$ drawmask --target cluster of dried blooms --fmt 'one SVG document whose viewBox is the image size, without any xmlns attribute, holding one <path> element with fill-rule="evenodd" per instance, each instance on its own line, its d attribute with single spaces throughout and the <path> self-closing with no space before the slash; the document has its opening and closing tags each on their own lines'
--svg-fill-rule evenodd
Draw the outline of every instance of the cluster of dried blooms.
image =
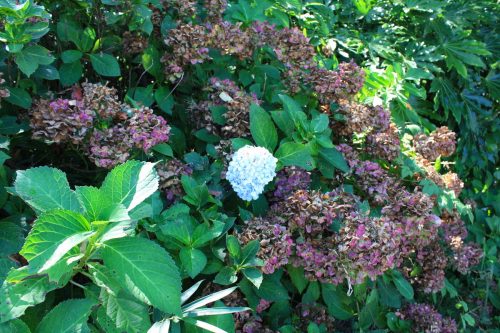
<svg viewBox="0 0 500 333">
<path fill-rule="evenodd" d="M 172 159 L 165 162 L 162 162 L 156 165 L 156 169 L 160 178 L 159 186 L 160 190 L 164 191 L 166 198 L 170 203 L 174 202 L 180 198 L 184 195 L 184 191 L 181 182 L 181 177 L 184 175 L 188 176 L 192 174 L 193 170 L 190 166 L 177 159 Z"/>
<path fill-rule="evenodd" d="M 300 85 L 304 84 L 311 87 L 314 93 L 325 103 L 341 100 L 354 95 L 363 87 L 365 72 L 353 62 L 341 63 L 337 70 L 332 71 L 319 67 L 314 58 L 316 53 L 308 38 L 297 28 L 288 28 L 278 29 L 269 23 L 255 22 L 251 27 L 243 29 L 240 23 L 233 24 L 219 19 L 211 21 L 205 25 L 185 24 L 180 24 L 177 28 L 170 30 L 164 42 L 172 49 L 163 56 L 162 61 L 165 65 L 166 76 L 173 82 L 181 78 L 187 66 L 202 63 L 210 59 L 209 49 L 216 49 L 224 55 L 232 55 L 242 60 L 251 58 L 256 49 L 267 46 L 273 50 L 278 60 L 285 66 L 284 79 L 291 91 L 300 91 Z"/>
<path fill-rule="evenodd" d="M 310 173 L 303 169 L 295 166 L 289 166 L 291 167 L 286 167 L 277 173 L 275 180 L 275 189 L 271 198 L 272 201 L 276 201 L 283 200 L 291 196 L 295 192 L 299 190 L 304 190 L 310 187 L 311 180 Z"/>
<path fill-rule="evenodd" d="M 451 156 L 454 152 L 456 148 L 456 134 L 444 126 L 442 126 L 434 131 L 428 136 L 424 134 L 419 134 L 414 137 L 414 145 L 416 152 L 423 156 L 426 160 L 435 161 L 439 156 L 446 157 Z"/>
<path fill-rule="evenodd" d="M 249 94 L 239 88 L 236 83 L 228 79 L 222 80 L 214 77 L 209 80 L 210 85 L 205 89 L 208 93 L 208 100 L 192 105 L 189 109 L 189 115 L 192 122 L 196 129 L 205 129 L 211 133 L 220 136 L 225 139 L 240 137 L 246 137 L 250 135 L 249 122 L 249 110 L 251 104 L 259 104 L 259 101 L 254 94 Z M 219 125 L 215 123 L 211 114 L 211 107 L 224 108 L 223 119 L 224 117 L 224 125 Z"/>
<path fill-rule="evenodd" d="M 291 235 L 287 229 L 284 220 L 275 216 L 262 218 L 256 217 L 246 222 L 241 233 L 237 233 L 236 235 L 241 244 L 247 244 L 251 241 L 258 240 L 260 244 L 260 248 L 257 257 L 265 262 L 262 271 L 266 274 L 271 274 L 278 268 L 287 264 L 288 260 L 292 253 L 293 241 Z"/>
<path fill-rule="evenodd" d="M 0 88 L 0 103 L 2 99 L 2 98 L 6 98 L 10 96 L 10 93 L 8 89 L 4 88 Z M 5 79 L 3 79 L 3 73 L 0 73 L 0 85 L 4 84 L 5 83 Z"/>
<path fill-rule="evenodd" d="M 154 115 L 151 109 L 144 107 L 133 109 L 118 100 L 116 89 L 99 84 L 82 83 L 83 90 L 75 89 L 73 93 L 73 99 L 38 100 L 30 111 L 30 124 L 33 130 L 33 138 L 58 143 L 71 143 L 77 145 L 98 167 L 111 168 L 128 160 L 133 149 L 138 149 L 147 153 L 154 145 L 168 141 L 170 129 L 163 117 Z"/>
<path fill-rule="evenodd" d="M 402 319 L 412 321 L 411 330 L 412 332 L 435 333 L 455 333 L 458 331 L 456 322 L 452 318 L 444 317 L 439 313 L 430 305 L 422 303 L 414 303 L 407 306 L 396 314 Z"/>
<path fill-rule="evenodd" d="M 197 12 L 197 0 L 161 0 L 160 2 L 165 10 L 168 11 L 172 9 L 176 11 L 177 16 L 180 18 L 189 18 L 194 16 Z"/>
<path fill-rule="evenodd" d="M 460 217 L 457 212 L 444 214 L 442 217 L 442 228 L 444 231 L 444 239 L 448 248 L 452 251 L 451 262 L 452 266 L 458 271 L 463 274 L 468 274 L 471 268 L 479 263 L 483 255 L 483 251 L 479 245 L 474 243 L 464 243 L 465 239 L 467 238 L 468 232 L 463 221 Z"/>
<path fill-rule="evenodd" d="M 123 50 L 125 54 L 134 55 L 141 53 L 147 48 L 149 43 L 147 38 L 141 34 L 137 32 L 125 31 L 122 36 L 122 40 Z"/>
</svg>

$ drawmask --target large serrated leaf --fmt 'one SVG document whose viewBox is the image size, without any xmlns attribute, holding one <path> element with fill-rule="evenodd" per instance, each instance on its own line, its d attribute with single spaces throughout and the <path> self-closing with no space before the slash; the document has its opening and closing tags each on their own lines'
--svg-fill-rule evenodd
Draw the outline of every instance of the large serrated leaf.
<svg viewBox="0 0 500 333">
<path fill-rule="evenodd" d="M 278 140 L 277 130 L 276 129 L 270 115 L 262 108 L 258 105 L 252 104 L 250 107 L 250 130 L 253 138 L 256 144 L 267 149 L 272 153 L 276 147 Z"/>
<path fill-rule="evenodd" d="M 34 209 L 39 212 L 43 212 L 55 209 L 65 209 L 75 211 L 80 211 L 80 205 L 76 195 L 70 188 L 65 174 L 60 170 L 48 167 L 38 167 L 22 171 L 17 171 L 17 176 L 14 185 L 15 192 Z"/>
<path fill-rule="evenodd" d="M 148 308 L 145 304 L 141 304 L 137 300 L 123 292 L 120 292 L 116 297 L 105 292 L 101 293 L 102 306 L 105 308 L 107 316 L 113 321 L 117 329 L 121 331 L 134 333 L 137 332 L 144 332 L 148 330 L 151 325 L 149 317 Z"/>
<path fill-rule="evenodd" d="M 10 271 L 0 290 L 0 323 L 8 321 L 22 316 L 27 308 L 43 302 L 47 293 L 57 288 L 59 286 L 49 283 L 48 276 L 41 276 L 31 277 L 26 266 L 19 269 Z"/>
<path fill-rule="evenodd" d="M 81 215 L 72 211 L 62 210 L 56 210 L 42 214 L 36 221 L 28 236 L 24 245 L 20 253 L 28 260 L 30 272 L 37 273 L 43 272 L 52 267 L 67 253 L 74 247 L 92 236 L 93 233 L 87 220 Z"/>
<path fill-rule="evenodd" d="M 154 167 L 153 163 L 135 161 L 133 160 L 125 163 L 113 169 L 107 176 L 103 183 L 101 189 L 110 202 L 115 203 L 122 204 L 130 211 L 154 193 L 158 188 L 159 182 L 159 178 Z"/>
<path fill-rule="evenodd" d="M 87 325 L 87 321 L 95 301 L 90 299 L 72 299 L 60 303 L 47 314 L 42 320 L 36 329 L 35 333 L 83 333 L 89 332 L 89 328 Z"/>
<path fill-rule="evenodd" d="M 102 258 L 104 259 L 105 265 L 115 271 L 121 284 L 135 296 L 137 295 L 136 287 L 150 303 L 159 309 L 167 313 L 180 314 L 181 284 L 180 274 L 169 254 L 161 247 L 152 241 L 142 238 L 121 238 L 107 241 L 102 251 Z"/>
<path fill-rule="evenodd" d="M 75 191 L 80 202 L 85 211 L 86 218 L 90 221 L 102 221 L 117 222 L 130 220 L 127 210 L 122 204 L 111 202 L 103 191 L 97 188 L 90 186 L 80 186 L 76 187 Z"/>
<path fill-rule="evenodd" d="M 0 223 L 0 256 L 5 256 L 16 253 L 20 250 L 24 241 L 24 232 L 22 227 L 18 224 L 12 222 L 4 221 Z"/>
</svg>

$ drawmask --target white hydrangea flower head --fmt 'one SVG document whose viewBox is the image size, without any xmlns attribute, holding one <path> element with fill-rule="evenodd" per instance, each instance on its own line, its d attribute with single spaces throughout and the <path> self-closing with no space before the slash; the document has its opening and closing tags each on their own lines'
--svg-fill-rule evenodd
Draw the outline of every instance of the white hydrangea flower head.
<svg viewBox="0 0 500 333">
<path fill-rule="evenodd" d="M 263 191 L 265 186 L 276 176 L 277 159 L 266 149 L 262 147 L 257 147 L 246 145 L 234 153 L 231 160 L 226 174 L 226 178 L 232 186 L 233 190 L 237 193 L 240 198 L 247 201 L 256 200 Z"/>
</svg>

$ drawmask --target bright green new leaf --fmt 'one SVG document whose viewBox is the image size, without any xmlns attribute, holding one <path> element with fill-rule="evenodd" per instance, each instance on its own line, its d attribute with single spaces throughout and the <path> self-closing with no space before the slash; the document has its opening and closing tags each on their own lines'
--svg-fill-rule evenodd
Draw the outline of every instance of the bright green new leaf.
<svg viewBox="0 0 500 333">
<path fill-rule="evenodd" d="M 106 177 L 101 188 L 106 198 L 112 203 L 117 203 L 122 204 L 130 211 L 154 193 L 158 189 L 159 179 L 153 163 L 132 160 L 114 168 Z"/>
<path fill-rule="evenodd" d="M 87 322 L 89 316 L 92 308 L 95 304 L 95 301 L 90 299 L 71 299 L 60 303 L 47 314 L 36 328 L 35 333 L 85 333 L 90 331 Z"/>
<path fill-rule="evenodd" d="M 85 217 L 90 221 L 102 221 L 117 222 L 130 220 L 127 210 L 122 204 L 111 202 L 103 191 L 94 187 L 88 186 L 76 187 L 75 191 L 80 202 L 85 212 Z"/>
<path fill-rule="evenodd" d="M 28 278 L 30 275 L 28 271 L 28 267 L 24 267 L 10 271 L 0 290 L 0 323 L 2 323 L 22 316 L 27 308 L 43 302 L 47 293 L 59 287 L 54 283 L 50 283 L 47 276 L 39 276 Z"/>
<path fill-rule="evenodd" d="M 70 188 L 65 173 L 57 169 L 48 167 L 37 167 L 22 171 L 17 171 L 17 176 L 14 185 L 15 192 L 34 209 L 39 212 L 43 212 L 55 209 L 63 209 L 75 211 L 80 211 L 80 205 L 76 195 Z"/>
<path fill-rule="evenodd" d="M 71 211 L 61 210 L 55 210 L 43 214 L 37 219 L 29 234 L 23 247 L 20 252 L 29 262 L 30 272 L 37 273 L 44 272 L 53 266 L 67 253 L 73 248 L 93 235 L 89 223 L 84 217 L 77 213 Z"/>
<path fill-rule="evenodd" d="M 102 257 L 106 266 L 115 271 L 123 287 L 128 289 L 132 294 L 136 295 L 133 289 L 137 288 L 152 305 L 167 313 L 176 314 L 180 314 L 181 281 L 179 272 L 175 264 L 168 253 L 161 247 L 154 242 L 143 238 L 127 238 L 113 239 L 106 242 L 102 250 Z"/>
</svg>

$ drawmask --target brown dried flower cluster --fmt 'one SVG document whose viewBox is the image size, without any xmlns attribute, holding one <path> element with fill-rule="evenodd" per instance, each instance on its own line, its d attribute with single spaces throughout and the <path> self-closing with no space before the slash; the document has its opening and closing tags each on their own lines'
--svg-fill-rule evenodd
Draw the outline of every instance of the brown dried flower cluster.
<svg viewBox="0 0 500 333">
<path fill-rule="evenodd" d="M 256 217 L 246 222 L 241 233 L 237 233 L 236 235 L 240 243 L 245 245 L 254 240 L 259 240 L 260 248 L 257 257 L 264 261 L 264 265 L 261 270 L 266 274 L 271 274 L 280 267 L 287 264 L 292 251 L 293 242 L 291 236 L 286 227 L 284 220 L 275 216 L 270 216 L 265 218 Z"/>
<path fill-rule="evenodd" d="M 464 186 L 464 184 L 458 176 L 457 174 L 450 171 L 444 174 L 440 174 L 434 167 L 433 163 L 421 156 L 417 154 L 415 158 L 416 163 L 422 168 L 425 173 L 426 178 L 432 180 L 435 184 L 444 189 L 448 189 L 453 191 L 458 198 Z"/>
<path fill-rule="evenodd" d="M 133 55 L 141 53 L 148 47 L 148 39 L 144 36 L 137 32 L 125 31 L 122 36 L 122 41 L 124 54 L 128 54 Z"/>
<path fill-rule="evenodd" d="M 455 152 L 456 146 L 456 134 L 444 126 L 442 126 L 434 131 L 428 136 L 424 134 L 419 134 L 414 136 L 413 143 L 416 151 L 420 154 L 426 159 L 431 161 L 435 161 L 439 156 L 445 157 L 449 157 Z"/>
<path fill-rule="evenodd" d="M 249 122 L 249 110 L 252 103 L 258 104 L 259 102 L 255 96 L 247 93 L 239 88 L 236 83 L 230 80 L 221 80 L 217 78 L 210 78 L 210 84 L 206 89 L 208 92 L 208 100 L 191 106 L 189 109 L 191 119 L 197 130 L 203 128 L 214 134 L 221 136 L 224 140 L 237 137 L 246 137 L 250 135 Z M 225 125 L 218 125 L 214 123 L 211 113 L 210 107 L 223 107 L 225 110 L 223 116 L 225 120 Z"/>
<path fill-rule="evenodd" d="M 36 139 L 51 141 L 57 143 L 71 142 L 76 145 L 81 145 L 93 123 L 95 115 L 94 111 L 86 107 L 81 101 L 61 99 L 50 101 L 41 99 L 34 104 L 34 108 L 30 110 L 30 125 L 33 130 L 32 136 Z"/>
<path fill-rule="evenodd" d="M 395 160 L 399 155 L 401 150 L 400 147 L 400 142 L 398 130 L 394 123 L 391 123 L 389 128 L 386 131 L 376 132 L 368 135 L 366 139 L 366 152 L 375 157 L 391 161 Z"/>
<path fill-rule="evenodd" d="M 184 191 L 181 183 L 181 179 L 182 175 L 191 175 L 193 170 L 190 166 L 177 159 L 172 159 L 165 162 L 162 162 L 156 165 L 156 169 L 160 178 L 159 186 L 160 190 L 164 191 L 167 199 L 172 202 L 184 195 Z"/>
<path fill-rule="evenodd" d="M 173 9 L 177 12 L 177 16 L 180 18 L 186 18 L 193 17 L 197 12 L 197 0 L 160 0 L 163 6 L 166 11 Z"/>
<path fill-rule="evenodd" d="M 107 84 L 103 85 L 98 83 L 97 84 L 85 82 L 82 83 L 83 91 L 83 96 L 82 103 L 97 114 L 100 118 L 105 120 L 112 119 L 120 115 L 120 113 L 124 112 L 124 104 L 119 99 L 118 94 L 116 89 L 112 87 L 108 87 Z"/>
</svg>

